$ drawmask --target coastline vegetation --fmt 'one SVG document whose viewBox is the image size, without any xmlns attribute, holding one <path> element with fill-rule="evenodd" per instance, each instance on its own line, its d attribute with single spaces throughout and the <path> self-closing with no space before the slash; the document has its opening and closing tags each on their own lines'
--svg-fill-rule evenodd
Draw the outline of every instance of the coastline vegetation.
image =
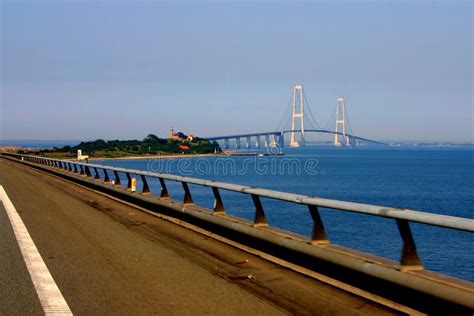
<svg viewBox="0 0 474 316">
<path fill-rule="evenodd" d="M 35 153 L 49 157 L 62 158 L 73 158 L 77 156 L 77 150 L 81 149 L 83 154 L 88 155 L 92 158 L 115 158 L 126 157 L 166 155 L 179 154 L 205 154 L 218 153 L 223 152 L 217 142 L 211 142 L 205 139 L 193 136 L 188 136 L 182 133 L 176 133 L 174 137 L 166 139 L 160 138 L 151 133 L 142 140 L 112 140 L 106 141 L 102 139 L 98 139 L 94 141 L 86 141 L 74 146 L 55 147 L 51 149 L 42 150 Z"/>
</svg>

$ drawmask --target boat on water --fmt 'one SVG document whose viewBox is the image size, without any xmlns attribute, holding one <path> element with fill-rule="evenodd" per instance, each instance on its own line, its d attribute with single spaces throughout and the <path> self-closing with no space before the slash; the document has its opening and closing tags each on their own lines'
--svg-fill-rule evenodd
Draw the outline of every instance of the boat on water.
<svg viewBox="0 0 474 316">
<path fill-rule="evenodd" d="M 231 153 L 227 153 L 228 156 L 255 156 L 259 157 L 272 156 L 278 156 L 285 155 L 282 153 L 267 153 L 249 152 L 233 152 Z"/>
</svg>

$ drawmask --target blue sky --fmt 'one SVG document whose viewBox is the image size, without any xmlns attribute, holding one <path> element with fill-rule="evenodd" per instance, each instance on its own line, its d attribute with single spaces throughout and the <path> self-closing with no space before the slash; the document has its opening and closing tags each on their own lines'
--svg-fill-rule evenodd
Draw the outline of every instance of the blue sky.
<svg viewBox="0 0 474 316">
<path fill-rule="evenodd" d="M 371 1 L 299 2 L 279 1 L 215 2 L 105 1 L 5 1 L 1 2 L 1 120 L 0 139 L 28 140 L 107 139 L 141 138 L 152 132 L 163 137 L 171 126 L 186 132 L 206 136 L 245 132 L 275 130 L 290 99 L 292 83 L 303 82 L 311 109 L 320 125 L 325 125 L 335 110 L 336 97 L 345 96 L 354 134 L 371 138 L 389 140 L 436 140 L 473 141 L 473 4 L 469 1 Z"/>
</svg>

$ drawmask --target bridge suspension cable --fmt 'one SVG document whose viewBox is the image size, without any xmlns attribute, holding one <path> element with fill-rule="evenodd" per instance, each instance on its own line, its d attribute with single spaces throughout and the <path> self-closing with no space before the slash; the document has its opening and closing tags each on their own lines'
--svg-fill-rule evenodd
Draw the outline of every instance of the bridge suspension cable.
<svg viewBox="0 0 474 316">
<path fill-rule="evenodd" d="M 308 122 L 314 129 L 321 129 L 320 125 L 317 122 L 311 110 L 311 108 L 308 101 L 305 92 L 304 95 L 304 100 L 307 105 L 306 109 L 307 107 L 309 114 L 308 116 L 307 114 Z M 314 125 L 312 123 L 313 121 Z"/>
<path fill-rule="evenodd" d="M 327 121 L 323 126 L 323 129 L 326 130 L 330 131 L 334 131 L 335 113 L 334 111 L 331 111 L 331 115 L 329 119 Z"/>
<path fill-rule="evenodd" d="M 291 108 L 292 98 L 291 95 L 287 104 L 286 109 L 277 126 L 275 130 L 275 131 L 279 131 L 283 130 L 287 128 L 287 124 L 289 124 L 290 120 Z"/>
</svg>

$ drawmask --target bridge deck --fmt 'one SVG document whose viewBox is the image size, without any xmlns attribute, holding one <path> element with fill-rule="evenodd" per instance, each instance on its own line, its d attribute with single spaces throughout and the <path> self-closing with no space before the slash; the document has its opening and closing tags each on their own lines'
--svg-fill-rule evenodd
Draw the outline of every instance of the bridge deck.
<svg viewBox="0 0 474 316">
<path fill-rule="evenodd" d="M 204 236 L 160 219 L 71 183 L 4 159 L 0 159 L 0 184 L 4 187 L 21 216 L 48 268 L 73 312 L 79 314 L 150 314 L 154 313 L 167 314 L 286 314 L 290 313 L 309 314 L 388 314 L 393 312 L 383 307 L 327 285 L 307 278 Z M 5 278 L 0 285 L 0 315 L 38 310 L 38 302 L 34 300 L 33 290 L 14 242 L 11 229 L 2 229 L 10 224 L 1 207 L 0 222 L 1 231 L 0 248 L 8 260 L 1 260 L 0 271 L 18 271 L 18 273 L 1 273 Z M 239 281 L 232 277 L 250 275 L 255 277 L 250 281 Z M 243 264 L 236 264 L 246 259 L 250 262 Z"/>
<path fill-rule="evenodd" d="M 299 129 L 295 129 L 293 130 L 288 130 L 265 132 L 250 133 L 227 135 L 223 136 L 205 137 L 208 141 L 218 141 L 234 139 L 249 138 L 255 137 L 270 136 L 280 137 L 280 136 L 294 132 L 299 133 L 303 130 Z M 350 134 L 346 134 L 339 132 L 329 130 L 319 129 L 304 129 L 305 133 L 317 133 L 337 135 L 344 136 L 348 137 L 354 140 L 381 145 L 388 145 L 385 143 L 363 137 L 358 136 Z"/>
</svg>

